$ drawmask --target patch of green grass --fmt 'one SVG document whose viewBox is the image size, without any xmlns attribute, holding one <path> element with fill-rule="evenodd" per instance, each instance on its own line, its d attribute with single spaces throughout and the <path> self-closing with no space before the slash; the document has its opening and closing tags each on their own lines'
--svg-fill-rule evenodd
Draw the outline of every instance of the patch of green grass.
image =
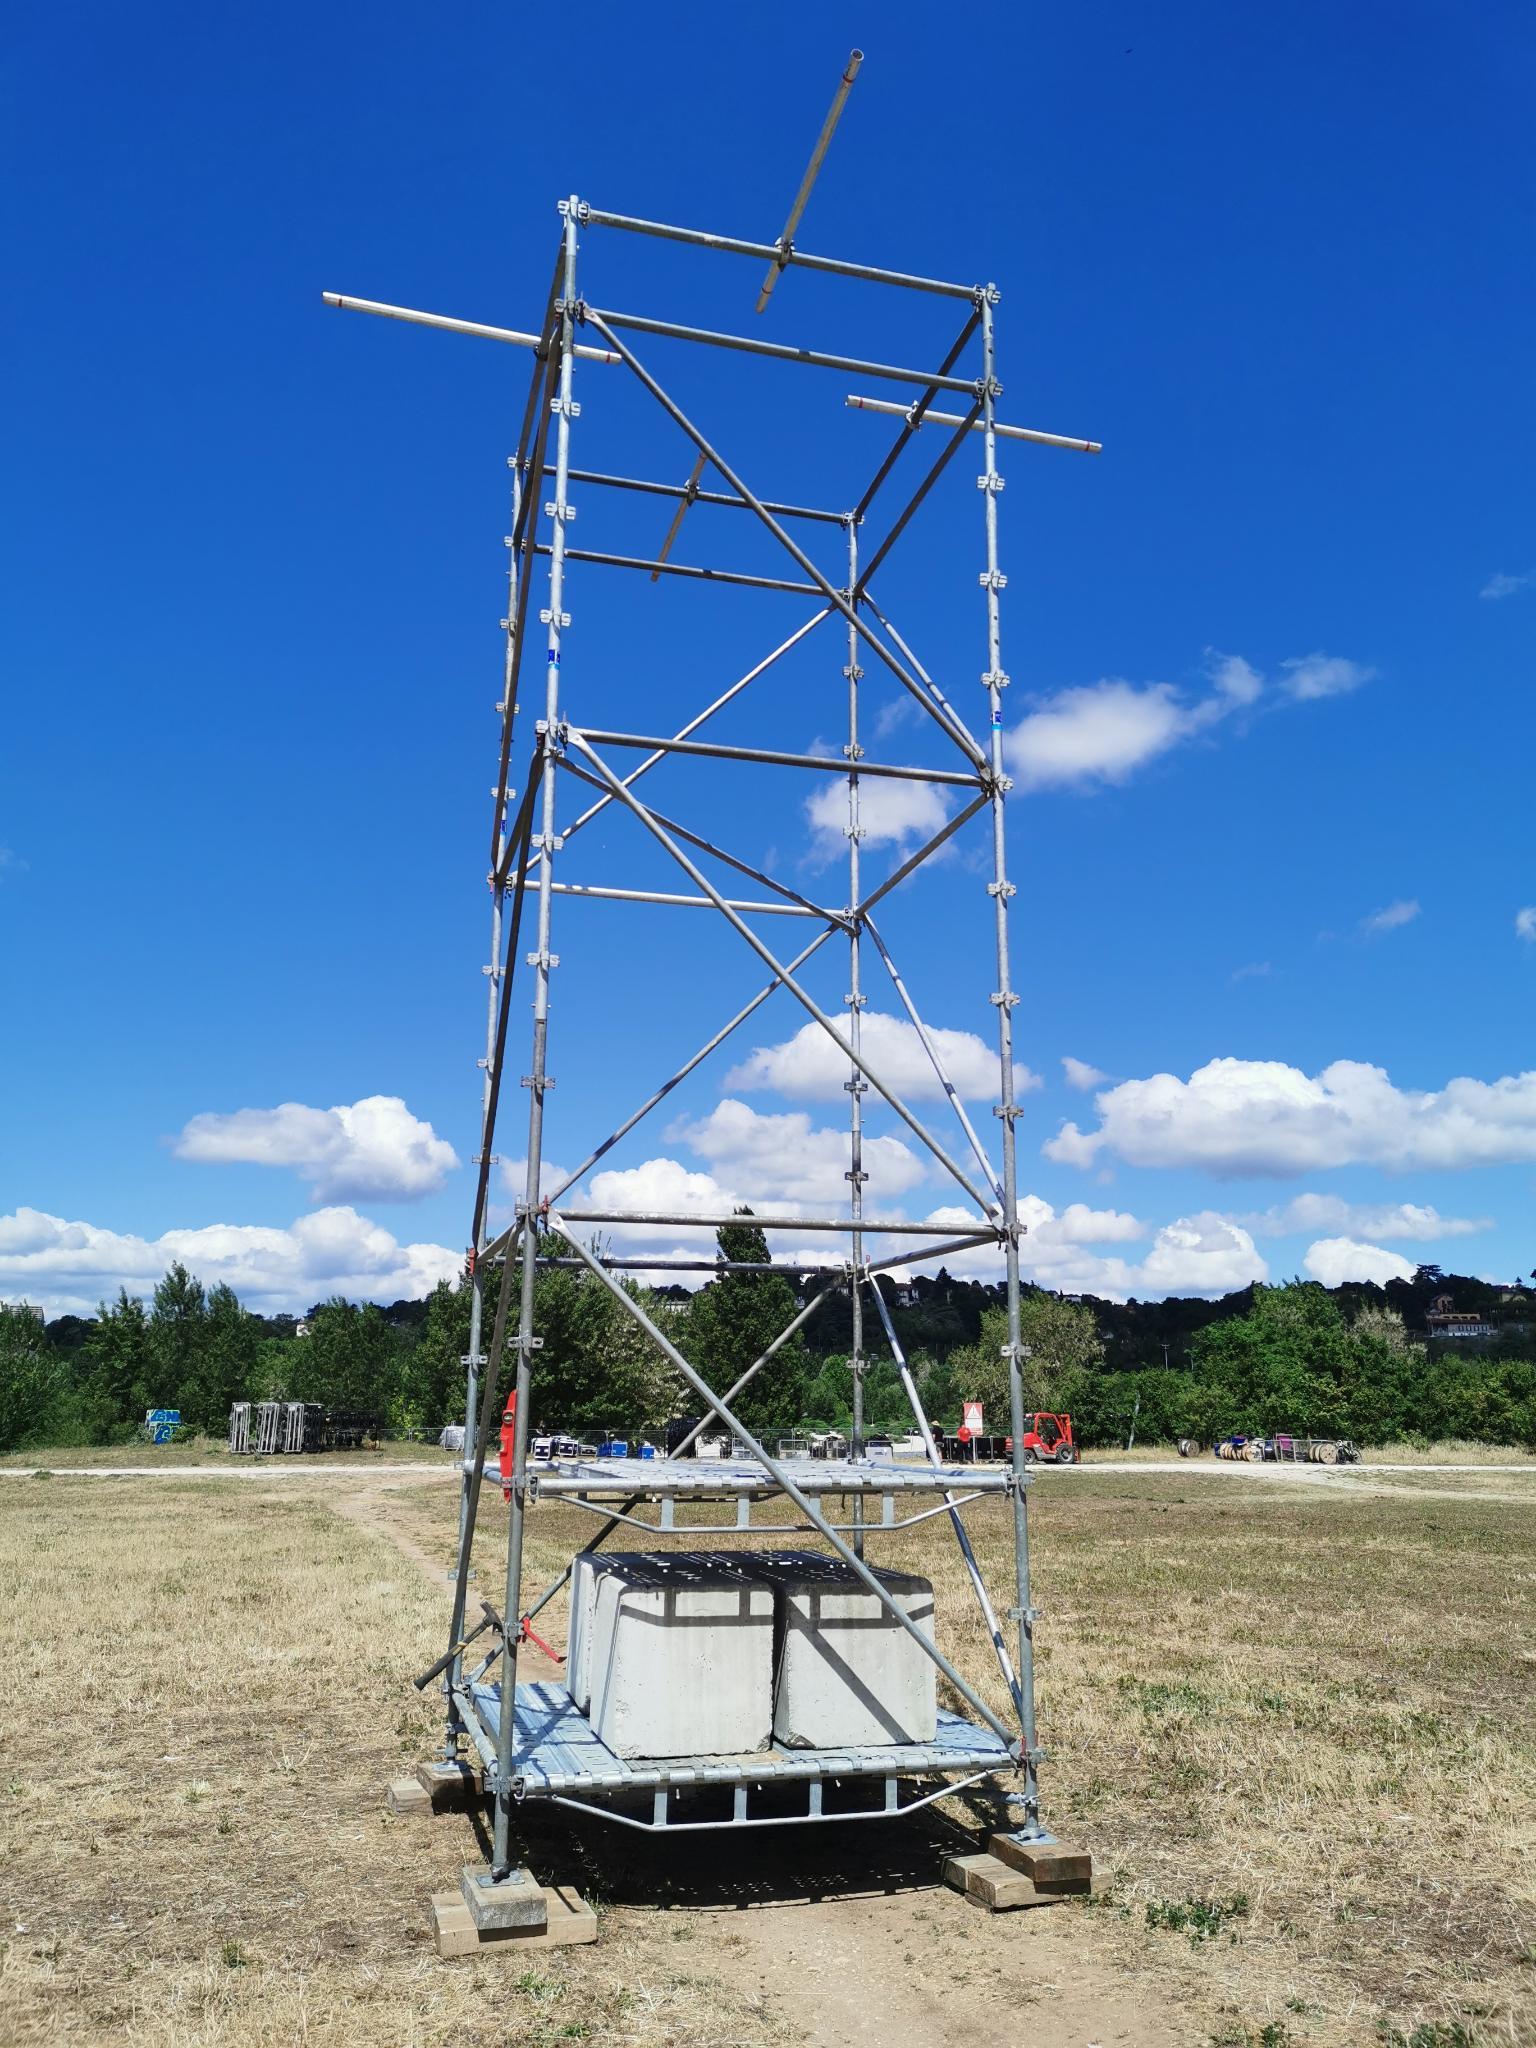
<svg viewBox="0 0 1536 2048">
<path fill-rule="evenodd" d="M 1470 2031 L 1458 2022 L 1425 2022 L 1406 2034 L 1382 2021 L 1380 2029 L 1380 2038 L 1384 2048 L 1476 2048 L 1475 2038 Z"/>
<path fill-rule="evenodd" d="M 1145 1909 L 1145 1924 L 1149 1927 L 1187 1933 L 1192 1946 L 1198 1946 L 1227 1930 L 1230 1939 L 1236 1940 L 1227 1923 L 1248 1916 L 1251 1905 L 1246 1894 L 1236 1893 L 1224 1900 L 1189 1898 L 1182 1902 L 1155 1900 L 1148 1902 Z"/>
<path fill-rule="evenodd" d="M 1214 1694 L 1188 1682 L 1148 1681 L 1124 1674 L 1117 1680 L 1117 1690 L 1132 1699 L 1147 1717 L 1177 1713 L 1182 1713 L 1202 1718 L 1216 1711 L 1217 1701 Z"/>
</svg>

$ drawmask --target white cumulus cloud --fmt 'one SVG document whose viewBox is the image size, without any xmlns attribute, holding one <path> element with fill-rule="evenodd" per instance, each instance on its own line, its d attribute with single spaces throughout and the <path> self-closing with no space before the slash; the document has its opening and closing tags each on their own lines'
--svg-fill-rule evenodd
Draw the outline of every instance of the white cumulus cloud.
<svg viewBox="0 0 1536 2048">
<path fill-rule="evenodd" d="M 667 1132 L 708 1163 L 715 1177 L 757 1208 L 774 1201 L 844 1207 L 848 1201 L 849 1135 L 846 1129 L 813 1126 L 809 1113 L 760 1114 L 738 1100 L 726 1098 L 701 1120 L 681 1120 Z M 867 1206 L 899 1196 L 928 1177 L 929 1165 L 897 1137 L 864 1137 L 862 1166 L 870 1178 L 864 1192 Z"/>
<path fill-rule="evenodd" d="M 1421 907 L 1417 899 L 1398 899 L 1361 919 L 1360 930 L 1367 935 L 1379 934 L 1400 928 L 1416 919 L 1420 914 Z"/>
<path fill-rule="evenodd" d="M 863 847 L 890 845 L 908 851 L 940 832 L 949 814 L 940 785 L 881 777 L 863 777 L 859 785 L 860 822 Z M 804 803 L 811 832 L 811 857 L 822 864 L 847 855 L 848 789 L 846 782 L 828 778 Z"/>
<path fill-rule="evenodd" d="M 1356 1204 L 1334 1195 L 1303 1193 L 1287 1203 L 1234 1219 L 1261 1236 L 1309 1235 L 1316 1232 L 1330 1232 L 1339 1237 L 1428 1242 L 1474 1234 L 1494 1227 L 1493 1219 L 1444 1216 L 1432 1205 L 1408 1203 L 1382 1204 Z"/>
<path fill-rule="evenodd" d="M 1488 600 L 1500 600 L 1536 586 L 1536 568 L 1519 574 L 1497 573 L 1491 576 L 1479 592 L 1480 599 Z"/>
<path fill-rule="evenodd" d="M 1363 1163 L 1395 1169 L 1448 1169 L 1536 1160 L 1536 1070 L 1490 1082 L 1458 1077 L 1436 1091 L 1399 1089 L 1382 1068 L 1348 1059 L 1334 1062 L 1314 1077 L 1281 1062 L 1218 1058 L 1197 1069 L 1187 1081 L 1167 1073 L 1122 1082 L 1098 1096 L 1099 1128 L 1086 1132 L 1070 1121 L 1042 1149 L 1056 1162 L 1087 1167 L 1109 1152 L 1136 1166 L 1199 1167 L 1220 1175 L 1286 1175 Z"/>
<path fill-rule="evenodd" d="M 1296 701 L 1309 701 L 1351 692 L 1375 678 L 1376 669 L 1349 659 L 1329 656 L 1319 651 L 1300 658 L 1284 661 L 1281 665 L 1283 675 L 1282 690 Z"/>
<path fill-rule="evenodd" d="M 1078 1203 L 1058 1211 L 1042 1198 L 1032 1195 L 1021 1198 L 1018 1213 L 1028 1228 L 1020 1250 L 1023 1276 L 1054 1292 L 1090 1294 L 1112 1300 L 1163 1298 L 1168 1295 L 1218 1297 L 1268 1278 L 1268 1268 L 1247 1230 L 1229 1218 L 1208 1212 L 1180 1218 L 1156 1230 L 1146 1255 L 1138 1261 L 1096 1247 L 1141 1240 L 1149 1236 L 1149 1226 L 1125 1212 L 1092 1210 Z M 944 1260 L 950 1273 L 995 1280 L 1002 1273 L 1002 1253 L 988 1246 Z M 926 1220 L 960 1232 L 969 1214 L 957 1207 L 932 1211 Z"/>
<path fill-rule="evenodd" d="M 728 1215 L 743 1201 L 734 1188 L 724 1184 L 710 1172 L 693 1170 L 675 1158 L 658 1155 L 629 1168 L 608 1169 L 594 1174 L 585 1188 L 565 1196 L 560 1207 L 588 1208 L 611 1214 L 633 1213 L 712 1217 Z M 601 1235 L 620 1251 L 650 1250 L 660 1255 L 713 1255 L 716 1242 L 714 1226 L 706 1224 L 698 1227 L 621 1223 L 572 1227 Z M 671 1275 L 685 1285 L 698 1284 L 690 1275 Z"/>
<path fill-rule="evenodd" d="M 1349 1282 L 1383 1284 L 1389 1279 L 1412 1280 L 1416 1269 L 1413 1263 L 1381 1247 L 1343 1237 L 1318 1240 L 1310 1246 L 1303 1260 L 1304 1269 L 1311 1278 L 1330 1288 Z"/>
<path fill-rule="evenodd" d="M 192 1117 L 173 1144 L 177 1157 L 207 1163 L 248 1163 L 292 1169 L 311 1182 L 314 1200 L 326 1202 L 361 1199 L 406 1200 L 436 1192 L 459 1162 L 452 1146 L 437 1137 L 431 1124 L 414 1116 L 400 1097 L 377 1095 L 326 1110 L 289 1102 L 270 1109 L 243 1109 L 228 1113 L 206 1112 Z"/>
<path fill-rule="evenodd" d="M 1118 785 L 1152 761 L 1258 703 L 1266 691 L 1265 677 L 1242 657 L 1212 652 L 1207 657 L 1205 691 L 1192 693 L 1169 682 L 1134 683 L 1118 676 L 1063 689 L 1038 701 L 1004 739 L 1010 772 L 1024 790 Z M 1369 681 L 1376 671 L 1360 663 L 1318 652 L 1281 663 L 1280 697 L 1295 703 L 1340 694 Z"/>
<path fill-rule="evenodd" d="M 851 1071 L 847 1058 L 820 1025 L 810 1020 L 792 1038 L 777 1045 L 757 1047 L 725 1077 L 724 1087 L 750 1091 L 768 1090 L 788 1097 L 810 1100 L 836 1100 L 842 1096 Z M 916 1029 L 904 1019 L 871 1010 L 863 1016 L 861 1046 L 869 1065 L 903 1101 L 943 1100 L 944 1092 Z M 999 1079 L 998 1052 L 975 1032 L 924 1025 L 957 1092 L 968 1100 L 996 1099 Z M 1039 1078 L 1022 1066 L 1015 1066 L 1015 1092 L 1020 1093 L 1040 1086 Z M 847 1020 L 834 1020 L 845 1043 L 848 1036 Z"/>
<path fill-rule="evenodd" d="M 1521 940 L 1531 943 L 1536 943 L 1536 906 L 1522 907 L 1517 913 L 1514 922 L 1515 932 Z"/>
<path fill-rule="evenodd" d="M 287 1228 L 226 1224 L 169 1230 L 151 1239 L 23 1207 L 0 1219 L 0 1295 L 22 1297 L 56 1314 L 94 1315 L 99 1301 L 114 1299 L 120 1287 L 146 1298 L 169 1264 L 179 1260 L 207 1285 L 227 1282 L 248 1307 L 267 1313 L 300 1310 L 333 1293 L 380 1302 L 425 1296 L 437 1282 L 461 1271 L 463 1253 L 434 1243 L 401 1244 L 388 1230 L 344 1205 L 306 1213 Z"/>
<path fill-rule="evenodd" d="M 1228 1219 L 1207 1211 L 1191 1217 L 1179 1219 L 1161 1229 L 1139 1272 L 1139 1292 L 1148 1298 L 1163 1295 L 1199 1295 L 1213 1297 L 1268 1279 L 1268 1268 L 1248 1232 Z"/>
<path fill-rule="evenodd" d="M 1068 1086 L 1081 1092 L 1092 1092 L 1110 1078 L 1102 1071 L 1088 1063 L 1070 1056 L 1063 1056 L 1061 1062 L 1064 1072 L 1064 1077 Z"/>
<path fill-rule="evenodd" d="M 1116 675 L 1044 696 L 1005 737 L 1009 769 L 1021 788 L 1087 788 L 1126 780 L 1155 759 L 1256 704 L 1264 694 L 1264 677 L 1239 655 L 1207 653 L 1205 691 L 1195 695 L 1169 682 L 1129 682 Z M 1280 664 L 1280 694 L 1298 702 L 1355 689 L 1374 676 L 1374 670 L 1334 654 L 1310 653 Z"/>
<path fill-rule="evenodd" d="M 1006 735 L 1006 758 L 1013 777 L 1025 789 L 1121 782 L 1189 735 L 1190 710 L 1172 685 L 1161 682 L 1140 687 L 1122 679 L 1106 679 L 1094 684 L 1065 689 L 1043 701 Z"/>
</svg>

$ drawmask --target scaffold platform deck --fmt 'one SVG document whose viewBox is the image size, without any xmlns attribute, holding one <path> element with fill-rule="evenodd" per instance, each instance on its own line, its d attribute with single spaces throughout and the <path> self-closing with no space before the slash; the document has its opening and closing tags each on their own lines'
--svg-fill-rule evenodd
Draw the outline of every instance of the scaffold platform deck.
<svg viewBox="0 0 1536 2048">
<path fill-rule="evenodd" d="M 766 1498 L 782 1492 L 781 1482 L 754 1459 L 711 1460 L 596 1458 L 527 1460 L 530 1499 L 572 1497 L 589 1499 L 666 1498 L 716 1501 Z M 1002 1466 L 904 1464 L 807 1458 L 779 1458 L 775 1463 L 808 1496 L 931 1494 L 935 1493 L 1004 1494 L 1014 1485 L 1012 1469 Z"/>
<path fill-rule="evenodd" d="M 926 1800 L 900 1800 L 901 1781 L 939 1777 L 946 1780 L 931 1797 L 956 1790 L 951 1780 L 1004 1772 L 1019 1762 L 999 1736 L 941 1708 L 933 1742 L 822 1749 L 775 1747 L 734 1756 L 689 1756 L 661 1759 L 622 1759 L 605 1744 L 562 1684 L 536 1682 L 517 1685 L 511 1775 L 515 1799 L 603 1805 L 604 1818 L 625 1819 L 605 1803 L 629 1795 L 651 1796 L 651 1818 L 640 1825 L 660 1827 L 752 1824 L 748 1798 L 754 1790 L 795 1785 L 813 1787 L 803 1819 L 877 1818 L 909 1811 Z M 489 1681 L 465 1687 L 479 1746 L 489 1762 L 496 1753 L 501 1711 L 501 1686 Z M 672 1819 L 667 1795 L 688 1788 L 734 1790 L 733 1811 L 721 1821 Z M 882 1804 L 823 1812 L 818 1789 L 830 1780 L 883 1780 Z M 787 1816 L 777 1812 L 762 1824 L 781 1824 Z"/>
</svg>

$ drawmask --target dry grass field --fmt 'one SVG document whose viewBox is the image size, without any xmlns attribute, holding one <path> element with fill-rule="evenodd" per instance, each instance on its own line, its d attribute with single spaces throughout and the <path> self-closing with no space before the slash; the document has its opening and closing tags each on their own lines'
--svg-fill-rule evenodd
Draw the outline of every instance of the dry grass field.
<svg viewBox="0 0 1536 2048">
<path fill-rule="evenodd" d="M 381 1787 L 430 1746 L 433 1711 L 407 1684 L 440 1647 L 454 1507 L 446 1477 L 358 1469 L 356 1480 L 273 1484 L 8 1481 L 0 1500 L 0 2042 L 130 2042 L 162 2048 L 594 2042 L 602 2048 L 746 2048 L 857 2032 L 812 2033 L 803 1992 L 821 1968 L 879 2013 L 900 2002 L 907 2048 L 955 2042 L 1184 2042 L 1246 2048 L 1490 2048 L 1536 2038 L 1536 1519 L 1519 1500 L 1401 1488 L 1386 1494 L 1114 1472 L 1045 1476 L 1036 1495 L 1041 1700 L 1050 1820 L 1065 1838 L 1093 1849 L 1101 1885 L 1093 1903 L 992 1919 L 926 1885 L 939 1849 L 932 1827 L 803 1830 L 733 1889 L 721 1855 L 657 1850 L 599 1828 L 563 1850 L 535 1837 L 540 1874 L 575 1877 L 603 1903 L 597 1947 L 446 1965 L 429 1948 L 422 1904 L 476 1854 L 470 1819 L 392 1820 Z M 998 1691 L 945 1539 L 933 1528 L 886 1540 L 881 1557 L 935 1575 L 945 1642 L 973 1678 Z M 592 1526 L 569 1510 L 537 1510 L 530 1570 L 553 1569 Z M 746 1896 L 800 1900 L 842 1882 L 871 1896 L 841 1910 L 730 1912 Z M 975 1522 L 979 1549 L 1000 1571 L 1006 1529 L 989 1513 Z M 488 1591 L 495 1576 L 496 1499 L 481 1554 Z"/>
</svg>

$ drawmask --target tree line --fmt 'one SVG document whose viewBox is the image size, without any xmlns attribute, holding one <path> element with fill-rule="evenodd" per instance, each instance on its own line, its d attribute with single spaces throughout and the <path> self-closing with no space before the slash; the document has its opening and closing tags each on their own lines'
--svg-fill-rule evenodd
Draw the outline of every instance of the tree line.
<svg viewBox="0 0 1536 2048">
<path fill-rule="evenodd" d="M 1026 1408 L 1071 1412 L 1083 1446 L 1172 1440 L 1281 1430 L 1350 1436 L 1365 1445 L 1410 1437 L 1536 1445 L 1536 1363 L 1527 1325 L 1474 1352 L 1420 1340 L 1404 1307 L 1414 1307 L 1413 1283 L 1339 1288 L 1299 1282 L 1250 1288 L 1219 1303 L 1103 1304 L 1027 1289 L 1022 1306 Z M 225 1284 L 206 1288 L 180 1263 L 166 1272 L 147 1304 L 123 1291 L 93 1319 L 64 1317 L 45 1327 L 28 1311 L 0 1308 L 0 1448 L 132 1441 L 150 1408 L 178 1409 L 187 1429 L 222 1436 L 233 1401 L 283 1398 L 373 1416 L 387 1435 L 432 1435 L 462 1416 L 471 1306 L 468 1281 L 440 1284 L 425 1300 L 382 1307 L 332 1298 L 301 1320 L 253 1314 Z M 670 1417 L 703 1412 L 696 1393 L 608 1287 L 577 1266 L 545 1266 L 537 1278 L 533 1428 L 658 1437 Z M 955 1428 L 964 1399 L 983 1401 L 989 1431 L 1008 1430 L 1006 1323 L 998 1289 L 940 1275 L 902 1288 L 882 1277 L 883 1298 L 935 1427 Z M 694 1293 L 624 1287 L 664 1337 L 722 1391 L 760 1359 L 810 1296 L 788 1272 L 725 1271 Z M 847 1300 L 819 1311 L 762 1367 L 732 1405 L 754 1431 L 850 1428 L 852 1403 Z M 913 1422 L 907 1395 L 873 1316 L 867 1314 L 863 1412 L 868 1433 L 902 1433 Z M 767 1262 L 765 1234 L 746 1215 L 717 1234 L 722 1261 L 747 1266 Z M 487 1274 L 484 1346 L 488 1346 L 501 1275 Z M 1423 1268 L 1418 1291 L 1470 1288 Z M 1146 1310 L 1140 1357 L 1127 1360 L 1126 1332 Z"/>
</svg>

